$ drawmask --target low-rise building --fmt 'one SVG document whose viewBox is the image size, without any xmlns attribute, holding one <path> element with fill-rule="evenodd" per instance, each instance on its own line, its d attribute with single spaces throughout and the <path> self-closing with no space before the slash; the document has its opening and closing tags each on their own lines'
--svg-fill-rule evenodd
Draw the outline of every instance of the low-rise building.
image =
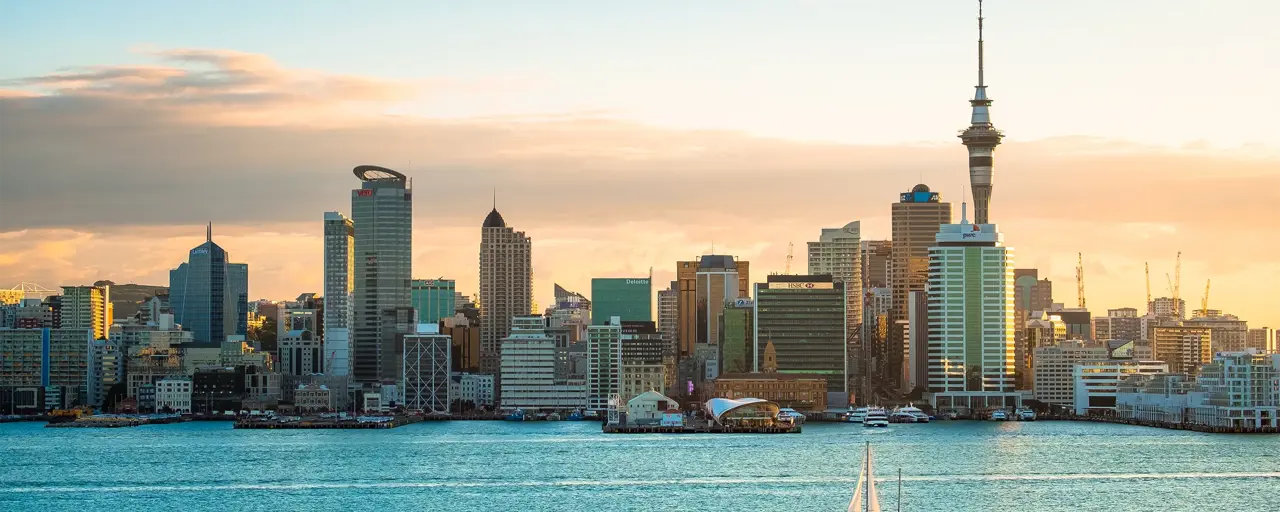
<svg viewBox="0 0 1280 512">
<path fill-rule="evenodd" d="M 654 425 L 662 423 L 663 418 L 667 411 L 673 409 L 679 410 L 679 404 L 673 400 L 655 391 L 648 391 L 638 395 L 627 402 L 627 412 L 626 423 L 632 425 Z"/>
<path fill-rule="evenodd" d="M 1075 413 L 1079 415 L 1104 413 L 1105 414 L 1115 410 L 1118 386 L 1122 380 L 1136 374 L 1146 374 L 1151 375 L 1168 372 L 1168 365 L 1158 361 L 1107 360 L 1103 361 L 1084 361 L 1075 364 L 1073 368 L 1073 397 Z"/>
<path fill-rule="evenodd" d="M 155 408 L 157 412 L 188 414 L 192 413 L 192 380 L 182 377 L 169 377 L 157 381 L 154 388 L 155 394 Z"/>
<path fill-rule="evenodd" d="M 293 391 L 294 399 L 294 405 L 297 410 L 304 412 L 323 412 L 333 410 L 332 396 L 328 386 L 320 384 L 303 384 Z"/>
<path fill-rule="evenodd" d="M 494 402 L 494 379 L 493 375 L 470 373 L 454 372 L 451 377 L 451 386 L 450 395 L 454 401 L 459 402 L 459 408 L 465 408 L 469 402 L 471 407 L 493 408 Z"/>
<path fill-rule="evenodd" d="M 1108 359 L 1107 347 L 1099 344 L 1090 344 L 1080 340 L 1066 340 L 1050 345 L 1040 345 L 1033 349 L 1032 366 L 1032 376 L 1023 381 L 1030 384 L 1033 392 L 1034 399 L 1047 404 L 1067 408 L 1074 407 L 1075 401 L 1074 366 L 1083 361 Z"/>
<path fill-rule="evenodd" d="M 1280 354 L 1264 354 L 1254 350 L 1237 352 L 1218 353 L 1210 364 L 1204 365 L 1200 372 L 1200 378 L 1193 382 L 1182 374 L 1166 374 L 1129 378 L 1118 388 L 1116 409 L 1117 417 L 1154 422 L 1188 424 L 1212 427 L 1237 428 L 1280 427 Z"/>
<path fill-rule="evenodd" d="M 726 399 L 759 398 L 773 402 L 782 407 L 808 411 L 821 411 L 827 408 L 827 384 L 825 378 L 817 375 L 770 373 L 723 373 L 713 383 L 713 397 Z"/>
</svg>

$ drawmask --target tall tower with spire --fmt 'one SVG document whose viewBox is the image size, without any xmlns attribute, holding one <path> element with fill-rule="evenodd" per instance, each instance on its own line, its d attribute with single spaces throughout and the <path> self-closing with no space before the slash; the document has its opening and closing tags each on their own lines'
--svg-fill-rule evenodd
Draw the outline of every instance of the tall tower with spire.
<svg viewBox="0 0 1280 512">
<path fill-rule="evenodd" d="M 1003 133 L 994 127 L 990 118 L 989 108 L 992 102 L 987 96 L 983 73 L 983 27 L 982 0 L 979 0 L 978 35 L 978 82 L 974 98 L 970 101 L 972 109 L 971 125 L 960 133 L 959 137 L 968 150 L 969 158 L 970 183 L 975 205 L 975 224 L 989 224 L 988 212 L 993 182 L 993 154 L 1003 137 Z"/>
</svg>

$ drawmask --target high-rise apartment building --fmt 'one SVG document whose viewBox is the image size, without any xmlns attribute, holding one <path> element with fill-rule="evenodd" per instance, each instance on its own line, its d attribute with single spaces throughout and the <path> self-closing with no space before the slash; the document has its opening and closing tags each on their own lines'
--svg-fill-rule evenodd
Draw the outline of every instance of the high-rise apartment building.
<svg viewBox="0 0 1280 512">
<path fill-rule="evenodd" d="M 719 338 L 718 319 L 727 301 L 749 297 L 750 289 L 749 262 L 736 260 L 733 256 L 721 255 L 703 255 L 696 261 L 677 262 L 678 301 L 678 320 L 677 335 L 681 359 L 691 357 L 697 344 L 715 344 Z"/>
<path fill-rule="evenodd" d="M 1176 319 L 1180 320 L 1185 319 L 1187 315 L 1186 304 L 1185 300 L 1179 299 L 1175 302 L 1172 298 L 1166 297 L 1156 297 L 1148 305 L 1148 312 L 1161 319 Z"/>
<path fill-rule="evenodd" d="M 1048 310 L 1053 304 L 1052 291 L 1052 282 L 1046 278 L 1039 279 L 1037 269 L 1014 269 L 1015 289 L 1015 311 L 1020 312 L 1025 316 L 1028 312 Z"/>
<path fill-rule="evenodd" d="M 323 293 L 325 304 L 323 316 L 324 340 L 324 351 L 327 358 L 332 354 L 333 367 L 324 369 L 328 375 L 345 376 L 350 374 L 351 336 L 350 329 L 353 319 L 354 263 L 354 227 L 352 221 L 339 212 L 324 212 L 324 285 Z"/>
<path fill-rule="evenodd" d="M 566 412 L 587 407 L 587 386 L 584 380 L 570 380 L 556 379 L 555 366 L 556 353 L 555 340 L 546 335 L 541 316 L 516 315 L 512 317 L 508 336 L 501 340 L 501 358 L 499 394 L 501 409 L 505 411 L 520 410 L 527 414 L 535 414 L 541 412 Z"/>
<path fill-rule="evenodd" d="M 620 398 L 626 402 L 645 392 L 662 390 L 666 383 L 664 356 L 665 347 L 662 336 L 652 321 L 624 321 L 620 321 L 622 330 L 621 337 Z"/>
<path fill-rule="evenodd" d="M 112 323 L 112 317 L 110 295 L 110 286 L 62 286 L 62 329 L 86 329 L 92 331 L 94 340 L 107 339 L 109 329 Z"/>
<path fill-rule="evenodd" d="M 1119 308 L 1108 310 L 1108 316 L 1093 318 L 1094 340 L 1113 340 L 1136 341 L 1145 339 L 1145 329 L 1143 329 L 1143 319 L 1137 315 L 1137 308 Z"/>
<path fill-rule="evenodd" d="M 1280 348 L 1277 347 L 1275 334 L 1274 330 L 1268 327 L 1248 329 L 1246 343 L 1246 349 L 1251 349 L 1266 353 L 1270 353 L 1277 352 Z"/>
<path fill-rule="evenodd" d="M 86 403 L 91 397 L 87 396 L 91 388 L 88 382 L 90 371 L 89 364 L 93 341 L 92 332 L 88 329 L 18 329 L 0 328 L 0 387 L 63 387 L 67 404 Z"/>
<path fill-rule="evenodd" d="M 214 348 L 226 340 L 227 336 L 244 334 L 247 330 L 247 265 L 230 263 L 230 256 L 225 250 L 211 240 L 211 224 L 206 232 L 206 242 L 190 250 L 187 262 L 170 271 L 170 306 L 178 324 L 193 332 L 196 343 Z"/>
<path fill-rule="evenodd" d="M 842 283 L 846 294 L 845 309 L 846 316 L 845 325 L 847 358 L 849 366 L 844 373 L 851 378 L 856 378 L 863 352 L 860 333 L 862 321 L 862 255 L 860 222 L 856 221 L 847 224 L 842 228 L 823 228 L 818 242 L 808 242 L 808 275 L 832 275 L 834 282 Z"/>
<path fill-rule="evenodd" d="M 592 278 L 591 310 L 592 324 L 601 325 L 609 323 L 612 317 L 618 317 L 623 321 L 653 322 L 652 307 L 653 295 L 650 277 L 640 277 L 638 278 Z"/>
<path fill-rule="evenodd" d="M 361 181 L 361 187 L 351 191 L 351 207 L 354 232 L 354 285 L 352 338 L 352 381 L 368 386 L 397 380 L 401 370 L 399 359 L 401 351 L 396 348 L 397 336 L 412 332 L 416 326 L 411 307 L 412 241 L 412 194 L 410 180 L 398 172 L 378 166 L 362 165 L 352 171 Z"/>
<path fill-rule="evenodd" d="M 919 183 L 911 191 L 900 194 L 899 202 L 893 204 L 891 210 L 892 249 L 891 268 L 892 309 L 889 319 L 888 337 L 883 341 L 884 355 L 879 368 L 871 369 L 871 377 L 878 381 L 882 388 L 896 390 L 902 388 L 899 376 L 904 373 L 905 363 L 903 356 L 905 335 L 900 328 L 899 320 L 908 320 L 908 298 L 911 291 L 925 291 L 929 281 L 930 251 L 941 226 L 951 222 L 951 204 L 942 202 L 939 193 L 930 191 L 928 186 Z"/>
<path fill-rule="evenodd" d="M 487 216 L 482 225 L 479 265 L 481 324 L 481 372 L 495 374 L 499 371 L 501 341 L 510 334 L 514 317 L 528 315 L 532 307 L 532 282 L 531 239 L 521 232 L 507 226 L 504 219 L 495 207 Z M 499 379 L 499 393 L 501 399 L 501 385 L 505 380 Z"/>
<path fill-rule="evenodd" d="M 587 408 L 593 411 L 607 411 L 611 396 L 621 393 L 622 335 L 622 327 L 620 321 L 615 318 L 604 324 L 591 325 L 588 329 L 587 354 L 588 363 L 587 384 Z"/>
<path fill-rule="evenodd" d="M 657 322 L 658 328 L 663 334 L 671 348 L 672 353 L 678 352 L 676 345 L 678 321 L 678 284 L 673 281 L 669 287 L 658 291 L 657 300 L 658 317 Z"/>
<path fill-rule="evenodd" d="M 890 284 L 892 261 L 892 242 L 888 240 L 865 240 L 860 242 L 860 256 L 862 283 L 862 289 L 881 288 L 889 288 Z"/>
<path fill-rule="evenodd" d="M 421 280 L 416 279 L 411 282 L 411 298 L 412 306 L 417 313 L 419 323 L 438 323 L 441 319 L 454 317 L 456 309 L 456 288 L 454 280 L 446 279 Z"/>
<path fill-rule="evenodd" d="M 829 392 L 847 392 L 845 328 L 845 300 L 844 283 L 837 282 L 829 275 L 769 275 L 765 283 L 756 283 L 755 288 L 754 330 L 757 345 L 772 343 L 775 348 L 777 373 L 819 375 L 826 379 Z M 757 353 L 764 348 L 757 346 Z M 758 371 L 759 365 L 752 370 Z"/>
<path fill-rule="evenodd" d="M 1224 314 L 1211 310 L 1210 313 L 1218 313 L 1211 316 L 1196 316 L 1184 322 L 1185 326 L 1200 327 L 1207 327 L 1211 329 L 1211 352 L 1238 352 L 1243 351 L 1247 348 L 1248 332 L 1247 322 L 1229 314 Z M 66 321 L 64 315 L 64 326 Z"/>
<path fill-rule="evenodd" d="M 929 251 L 928 291 L 929 295 L 929 389 L 941 395 L 934 407 L 976 408 L 1017 405 L 1015 386 L 1015 340 L 1013 268 L 1013 249 L 1003 245 L 1003 238 L 994 224 L 971 224 L 962 216 L 961 223 L 943 225 Z"/>
<path fill-rule="evenodd" d="M 1208 327 L 1178 326 L 1155 326 L 1153 330 L 1152 340 L 1153 358 L 1168 364 L 1170 372 L 1185 374 L 1194 378 L 1198 373 L 1201 366 L 1212 362 L 1212 330 Z"/>
<path fill-rule="evenodd" d="M 1025 388 L 1033 390 L 1035 399 L 1048 404 L 1064 407 L 1073 407 L 1075 402 L 1073 376 L 1074 368 L 1079 362 L 1095 360 L 1106 360 L 1109 355 L 1107 346 L 1099 344 L 1090 344 L 1080 340 L 1065 340 L 1052 345 L 1041 345 L 1033 349 L 1033 364 L 1028 374 L 1024 376 Z"/>
</svg>

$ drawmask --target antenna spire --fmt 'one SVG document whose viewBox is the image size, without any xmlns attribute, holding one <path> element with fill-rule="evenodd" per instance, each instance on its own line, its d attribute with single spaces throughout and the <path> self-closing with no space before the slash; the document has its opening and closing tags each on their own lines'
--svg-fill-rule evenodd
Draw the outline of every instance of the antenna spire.
<svg viewBox="0 0 1280 512">
<path fill-rule="evenodd" d="M 210 221 L 207 226 L 206 236 L 206 240 L 207 242 L 211 242 L 212 223 Z"/>
<path fill-rule="evenodd" d="M 982 0 L 978 0 L 979 11 L 978 22 L 978 87 L 984 87 L 984 75 L 983 71 L 984 65 L 984 56 L 983 27 Z"/>
<path fill-rule="evenodd" d="M 496 210 L 496 187 L 494 187 L 493 190 L 493 209 Z"/>
</svg>

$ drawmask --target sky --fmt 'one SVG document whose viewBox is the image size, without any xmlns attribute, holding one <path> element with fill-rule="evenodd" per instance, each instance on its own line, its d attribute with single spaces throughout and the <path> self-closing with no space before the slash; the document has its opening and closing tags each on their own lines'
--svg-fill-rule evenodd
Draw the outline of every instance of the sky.
<svg viewBox="0 0 1280 512">
<path fill-rule="evenodd" d="M 370 163 L 400 170 L 415 179 L 414 275 L 455 278 L 464 293 L 476 291 L 480 225 L 494 198 L 507 223 L 533 237 L 536 301 L 549 305 L 553 282 L 589 294 L 591 278 L 652 275 L 659 284 L 672 279 L 676 262 L 715 250 L 751 261 L 756 280 L 784 268 L 788 243 L 796 243 L 795 268 L 805 269 L 805 244 L 823 229 L 861 220 L 865 239 L 889 238 L 889 203 L 921 181 L 958 206 L 966 192 L 967 156 L 955 134 L 968 125 L 968 102 L 976 82 L 976 4 L 962 0 L 895 2 L 799 0 L 674 2 L 153 2 L 8 2 L 0 5 L 0 287 L 28 280 L 49 287 L 103 280 L 161 285 L 213 222 L 215 240 L 250 269 L 250 295 L 281 300 L 321 289 L 321 221 L 324 210 L 348 211 L 353 166 Z M 1089 308 L 1140 307 L 1145 297 L 1143 263 L 1151 262 L 1153 295 L 1166 295 L 1176 253 L 1182 251 L 1182 296 L 1196 308 L 1211 278 L 1210 307 L 1236 314 L 1254 326 L 1280 325 L 1269 291 L 1279 286 L 1280 122 L 1280 32 L 1280 3 L 1261 1 L 986 1 L 986 74 L 994 123 L 1007 134 L 997 154 L 991 214 L 1019 262 L 1055 282 L 1055 300 L 1074 305 L 1076 253 L 1083 254 Z"/>
</svg>

